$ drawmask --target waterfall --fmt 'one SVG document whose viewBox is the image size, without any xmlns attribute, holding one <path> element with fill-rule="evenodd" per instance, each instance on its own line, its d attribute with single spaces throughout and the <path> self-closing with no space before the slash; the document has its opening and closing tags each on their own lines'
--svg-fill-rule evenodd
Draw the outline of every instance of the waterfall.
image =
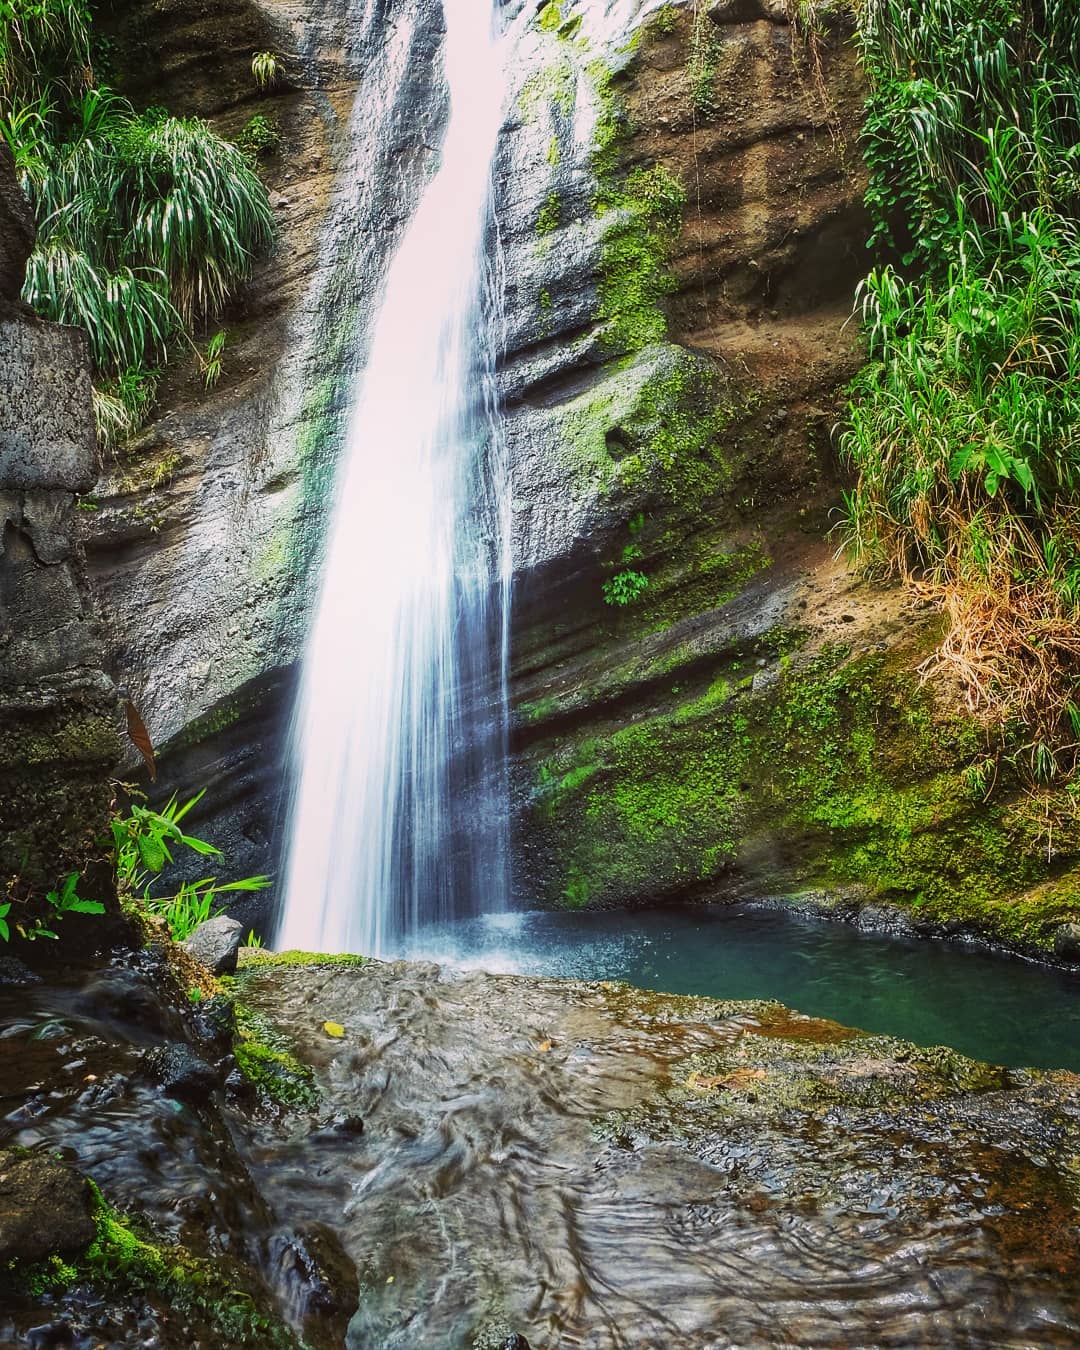
<svg viewBox="0 0 1080 1350">
<path fill-rule="evenodd" d="M 420 924 L 503 907 L 507 889 L 504 802 L 508 490 L 493 396 L 494 334 L 485 253 L 492 163 L 503 109 L 503 62 L 492 0 L 443 0 L 446 33 L 442 60 L 450 106 L 439 162 L 389 267 L 365 367 L 358 378 L 338 477 L 318 608 L 303 665 L 293 729 L 292 784 L 284 894 L 276 947 L 399 955 Z"/>
</svg>

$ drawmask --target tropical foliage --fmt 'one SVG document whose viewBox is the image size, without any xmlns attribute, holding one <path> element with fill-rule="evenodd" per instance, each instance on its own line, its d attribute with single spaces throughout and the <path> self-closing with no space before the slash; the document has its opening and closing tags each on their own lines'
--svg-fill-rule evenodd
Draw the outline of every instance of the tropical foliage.
<svg viewBox="0 0 1080 1350">
<path fill-rule="evenodd" d="M 880 261 L 860 289 L 871 360 L 855 385 L 842 447 L 859 475 L 847 502 L 847 538 L 857 560 L 871 572 L 899 574 L 943 606 L 950 622 L 941 656 L 965 681 L 972 703 L 1025 730 L 1028 762 L 1038 778 L 1073 768 L 1080 745 L 1080 502 L 1080 64 L 1080 7 L 1072 0 L 861 0 L 859 29 L 862 55 L 870 84 L 865 140 L 874 246 Z"/>
<path fill-rule="evenodd" d="M 133 800 L 128 815 L 114 817 L 111 825 L 118 890 L 122 900 L 135 901 L 152 913 L 164 919 L 174 940 L 181 941 L 203 922 L 223 912 L 224 905 L 218 903 L 218 897 L 226 893 L 263 889 L 270 884 L 270 878 L 262 874 L 227 883 L 219 883 L 214 877 L 182 882 L 176 890 L 164 895 L 153 895 L 157 880 L 167 864 L 174 862 L 174 852 L 181 847 L 200 855 L 221 858 L 220 850 L 198 837 L 185 833 L 180 824 L 205 793 L 201 792 L 181 805 L 174 794 L 160 811 Z"/>
<path fill-rule="evenodd" d="M 259 875 L 221 883 L 214 876 L 184 881 L 160 894 L 159 877 L 181 849 L 206 857 L 222 858 L 221 850 L 199 837 L 186 832 L 180 825 L 205 794 L 200 792 L 181 805 L 175 795 L 159 810 L 133 798 L 125 815 L 117 810 L 111 819 L 109 841 L 99 841 L 102 848 L 109 846 L 117 891 L 120 901 L 164 920 L 174 941 L 182 941 L 201 923 L 225 911 L 219 896 L 262 889 L 272 884 L 269 876 Z M 46 896 L 16 895 L 0 903 L 0 942 L 10 942 L 15 935 L 31 942 L 39 938 L 57 939 L 55 926 L 69 914 L 99 915 L 105 913 L 105 904 L 79 896 L 80 872 L 71 871 Z"/>
<path fill-rule="evenodd" d="M 200 118 L 174 118 L 158 107 L 138 112 L 124 99 L 94 79 L 89 12 L 82 0 L 0 0 L 0 132 L 13 151 L 20 180 L 35 210 L 40 235 L 27 270 L 24 298 L 44 316 L 85 329 L 98 375 L 97 409 L 103 444 L 116 444 L 144 419 L 153 401 L 156 370 L 174 344 L 220 312 L 238 285 L 249 276 L 254 257 L 271 242 L 273 222 L 267 194 L 244 150 L 223 140 Z"/>
</svg>

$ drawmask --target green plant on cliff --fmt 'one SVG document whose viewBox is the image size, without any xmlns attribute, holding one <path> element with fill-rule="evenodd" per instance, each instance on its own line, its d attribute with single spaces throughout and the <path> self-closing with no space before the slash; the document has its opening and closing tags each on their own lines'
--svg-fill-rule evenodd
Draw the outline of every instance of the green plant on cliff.
<svg viewBox="0 0 1080 1350">
<path fill-rule="evenodd" d="M 143 382 L 179 341 L 190 347 L 192 332 L 220 312 L 273 236 L 273 220 L 267 192 L 254 171 L 250 157 L 198 118 L 177 118 L 156 107 L 140 112 L 93 77 L 89 9 L 70 0 L 0 0 L 0 132 L 13 150 L 20 179 L 38 219 L 38 241 L 27 268 L 23 298 L 45 317 L 86 330 L 98 384 L 97 406 L 105 445 L 115 444 L 139 424 L 150 406 L 141 398 L 127 399 L 122 385 Z"/>
<path fill-rule="evenodd" d="M 221 894 L 262 889 L 270 884 L 270 877 L 259 875 L 221 884 L 214 877 L 182 882 L 176 891 L 166 895 L 151 895 L 153 886 L 167 864 L 174 862 L 173 851 L 178 845 L 202 856 L 222 857 L 220 850 L 205 841 L 181 830 L 181 822 L 204 795 L 205 789 L 181 805 L 174 794 L 160 811 L 133 800 L 127 814 L 114 816 L 111 827 L 117 885 L 121 899 L 136 902 L 166 921 L 173 939 L 180 942 L 201 923 L 224 911 L 216 902 Z"/>
<path fill-rule="evenodd" d="M 22 106 L 32 104 L 40 93 L 41 73 L 45 70 L 55 79 L 74 77 L 78 88 L 80 68 L 89 69 L 91 17 L 88 4 L 83 0 L 0 0 L 0 96 Z"/>
<path fill-rule="evenodd" d="M 864 0 L 860 10 L 860 45 L 870 85 L 865 137 L 874 246 L 882 259 L 860 289 L 871 360 L 855 383 L 842 448 L 859 475 L 846 509 L 848 541 L 856 559 L 870 571 L 899 574 L 945 609 L 950 625 L 939 657 L 965 681 L 972 700 L 1001 720 L 1026 726 L 1026 762 L 1037 778 L 1073 769 L 1080 744 L 1077 660 L 1080 655 L 1080 236 L 1080 7 L 1070 0 Z"/>
<path fill-rule="evenodd" d="M 608 604 L 621 607 L 632 604 L 640 598 L 649 585 L 648 577 L 643 573 L 630 569 L 623 569 L 604 582 L 602 588 L 605 600 Z"/>
<path fill-rule="evenodd" d="M 261 51 L 253 54 L 251 64 L 252 75 L 259 90 L 265 90 L 275 85 L 281 78 L 283 69 L 281 60 L 275 53 L 268 51 Z"/>
</svg>

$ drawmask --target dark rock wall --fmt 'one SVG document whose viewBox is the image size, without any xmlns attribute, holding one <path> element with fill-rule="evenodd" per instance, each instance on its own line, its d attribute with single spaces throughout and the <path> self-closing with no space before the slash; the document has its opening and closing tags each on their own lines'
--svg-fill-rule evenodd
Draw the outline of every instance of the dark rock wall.
<svg viewBox="0 0 1080 1350">
<path fill-rule="evenodd" d="M 43 323 L 20 307 L 17 298 L 35 232 L 6 147 L 0 147 L 0 510 L 0 886 L 12 886 L 14 898 L 52 887 L 66 870 L 81 869 L 95 853 L 93 838 L 106 824 L 110 797 L 109 776 L 119 757 L 117 690 L 103 669 L 105 650 L 91 599 L 76 529 L 78 495 L 91 489 L 98 473 L 86 341 L 78 331 Z"/>
</svg>

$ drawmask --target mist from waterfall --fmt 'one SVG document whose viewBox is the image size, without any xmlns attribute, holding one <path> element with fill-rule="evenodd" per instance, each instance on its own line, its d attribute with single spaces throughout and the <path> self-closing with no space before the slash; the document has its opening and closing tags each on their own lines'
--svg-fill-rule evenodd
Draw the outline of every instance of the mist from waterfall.
<svg viewBox="0 0 1080 1350">
<path fill-rule="evenodd" d="M 437 170 L 425 189 L 388 270 L 367 362 L 357 381 L 338 479 L 319 602 L 302 669 L 292 740 L 292 783 L 284 893 L 275 944 L 279 948 L 401 955 L 419 924 L 503 908 L 507 893 L 505 761 L 508 564 L 508 484 L 493 396 L 495 323 L 484 247 L 489 223 L 490 177 L 504 101 L 503 57 L 492 0 L 443 0 L 446 29 L 443 58 L 450 108 Z"/>
</svg>

